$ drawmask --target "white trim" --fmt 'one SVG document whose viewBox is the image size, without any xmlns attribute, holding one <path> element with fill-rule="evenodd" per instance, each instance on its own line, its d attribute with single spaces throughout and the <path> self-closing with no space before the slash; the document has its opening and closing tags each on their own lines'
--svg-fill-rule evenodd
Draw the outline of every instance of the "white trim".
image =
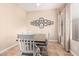
<svg viewBox="0 0 79 59">
<path fill-rule="evenodd" d="M 2 50 L 1 52 L 0 50 L 0 54 L 14 47 L 18 45 L 19 44 L 15 44 L 11 46 Z"/>
<path fill-rule="evenodd" d="M 73 56 L 77 56 L 77 54 L 75 54 L 71 49 L 70 51 Z"/>
<path fill-rule="evenodd" d="M 58 42 L 58 40 L 47 40 L 49 41 Z"/>
</svg>

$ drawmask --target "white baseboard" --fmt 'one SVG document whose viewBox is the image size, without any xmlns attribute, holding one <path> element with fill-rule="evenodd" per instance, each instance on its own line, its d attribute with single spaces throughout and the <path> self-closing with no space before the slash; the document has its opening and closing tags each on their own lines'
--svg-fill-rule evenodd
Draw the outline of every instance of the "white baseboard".
<svg viewBox="0 0 79 59">
<path fill-rule="evenodd" d="M 18 45 L 19 44 L 15 44 L 1 51 L 0 50 L 0 54 L 14 47 Z"/>
<path fill-rule="evenodd" d="M 77 54 L 75 54 L 71 49 L 70 51 L 73 56 L 77 56 Z"/>
<path fill-rule="evenodd" d="M 58 42 L 58 40 L 47 40 L 49 41 Z"/>
</svg>

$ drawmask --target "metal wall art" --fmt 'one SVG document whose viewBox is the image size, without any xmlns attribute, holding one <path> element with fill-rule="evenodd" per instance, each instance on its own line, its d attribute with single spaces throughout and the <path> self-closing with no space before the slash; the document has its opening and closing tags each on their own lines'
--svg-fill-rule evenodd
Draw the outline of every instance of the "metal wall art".
<svg viewBox="0 0 79 59">
<path fill-rule="evenodd" d="M 46 26 L 54 24 L 54 22 L 50 20 L 45 19 L 42 17 L 40 17 L 40 18 L 31 22 L 31 25 L 37 26 L 41 29 L 42 29 Z"/>
</svg>

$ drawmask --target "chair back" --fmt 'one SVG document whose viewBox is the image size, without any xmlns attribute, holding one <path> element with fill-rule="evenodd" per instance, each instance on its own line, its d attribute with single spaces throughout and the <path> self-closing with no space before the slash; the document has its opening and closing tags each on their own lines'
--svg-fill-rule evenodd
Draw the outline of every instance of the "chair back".
<svg viewBox="0 0 79 59">
<path fill-rule="evenodd" d="M 33 39 L 34 35 L 18 35 L 19 40 L 18 40 L 20 44 L 20 48 L 23 54 L 24 53 L 33 53 L 34 51 L 34 40 Z"/>
</svg>

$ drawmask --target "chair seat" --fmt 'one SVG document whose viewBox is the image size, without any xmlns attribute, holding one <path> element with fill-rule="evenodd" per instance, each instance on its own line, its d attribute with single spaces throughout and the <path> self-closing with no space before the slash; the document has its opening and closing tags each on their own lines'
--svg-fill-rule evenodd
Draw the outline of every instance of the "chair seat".
<svg viewBox="0 0 79 59">
<path fill-rule="evenodd" d="M 22 55 L 31 56 L 33 56 L 33 51 L 25 51 L 27 52 L 22 52 Z"/>
<path fill-rule="evenodd" d="M 22 55 L 29 56 L 33 56 L 33 53 L 22 53 Z"/>
</svg>

